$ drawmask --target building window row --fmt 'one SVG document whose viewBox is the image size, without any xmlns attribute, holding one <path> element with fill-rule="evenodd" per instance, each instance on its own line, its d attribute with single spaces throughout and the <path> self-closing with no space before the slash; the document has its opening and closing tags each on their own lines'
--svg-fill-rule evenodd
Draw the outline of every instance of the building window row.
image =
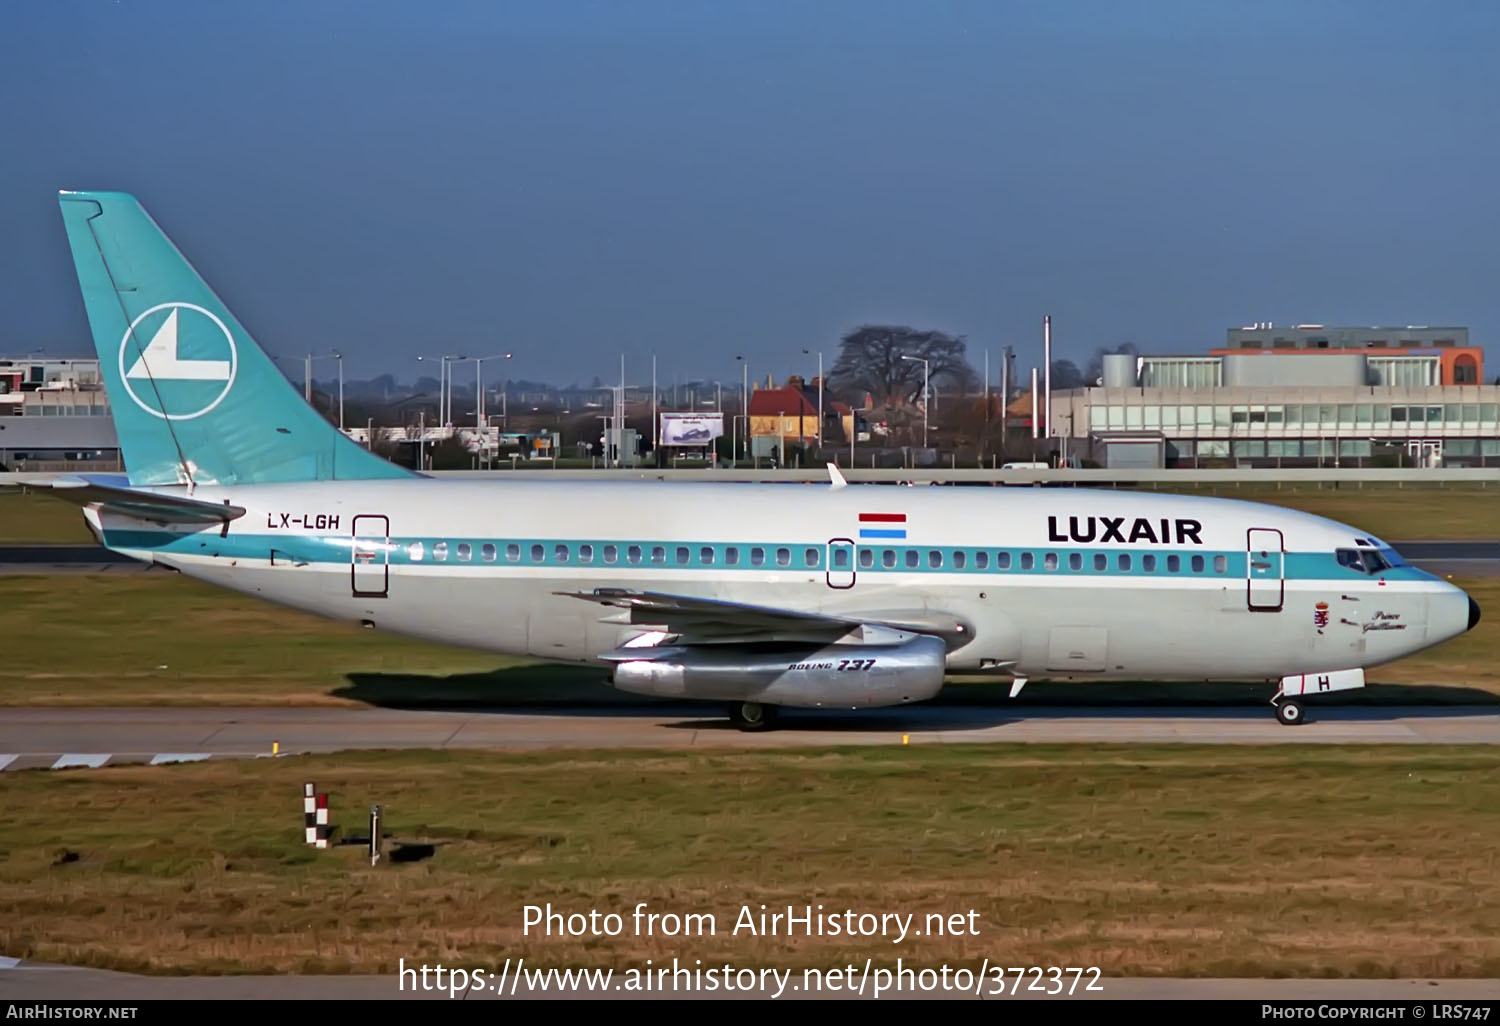
<svg viewBox="0 0 1500 1026">
<path fill-rule="evenodd" d="M 1187 428 L 1231 428 L 1237 426 L 1267 425 L 1313 427 L 1354 430 L 1389 426 L 1402 428 L 1411 425 L 1458 427 L 1500 427 L 1500 403 L 1463 403 L 1408 405 L 1381 403 L 1344 403 L 1294 404 L 1094 405 L 1089 410 L 1090 430 L 1182 429 Z"/>
</svg>

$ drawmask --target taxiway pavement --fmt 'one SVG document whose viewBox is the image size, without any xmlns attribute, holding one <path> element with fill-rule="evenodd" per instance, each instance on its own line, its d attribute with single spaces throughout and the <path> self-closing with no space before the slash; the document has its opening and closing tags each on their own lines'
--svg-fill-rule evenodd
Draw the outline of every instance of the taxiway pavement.
<svg viewBox="0 0 1500 1026">
<path fill-rule="evenodd" d="M 987 743 L 1304 743 L 1500 744 L 1500 706 L 1393 707 L 1318 707 L 1308 703 L 1309 721 L 1293 727 L 1277 723 L 1271 708 L 1125 708 L 1106 709 L 918 706 L 857 711 L 784 711 L 780 728 L 764 732 L 738 731 L 711 706 L 564 707 L 522 710 L 410 710 L 379 708 L 16 708 L 0 717 L 0 770 L 91 768 L 128 763 L 162 763 L 374 749 L 536 750 L 550 748 L 664 747 L 675 748 Z"/>
</svg>

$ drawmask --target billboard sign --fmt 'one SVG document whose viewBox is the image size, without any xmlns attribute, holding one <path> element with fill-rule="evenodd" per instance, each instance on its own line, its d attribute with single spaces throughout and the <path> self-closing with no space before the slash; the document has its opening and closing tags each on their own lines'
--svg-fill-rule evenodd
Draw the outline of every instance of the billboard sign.
<svg viewBox="0 0 1500 1026">
<path fill-rule="evenodd" d="M 677 413 L 661 413 L 660 445 L 665 446 L 710 446 L 714 440 L 723 436 L 723 413 L 699 414 Z"/>
</svg>

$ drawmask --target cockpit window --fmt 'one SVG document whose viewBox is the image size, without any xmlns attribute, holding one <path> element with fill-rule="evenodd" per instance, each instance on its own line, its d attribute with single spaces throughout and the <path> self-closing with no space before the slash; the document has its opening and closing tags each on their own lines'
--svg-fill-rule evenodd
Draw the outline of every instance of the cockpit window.
<svg viewBox="0 0 1500 1026">
<path fill-rule="evenodd" d="M 1393 564 L 1380 552 L 1369 549 L 1337 549 L 1336 556 L 1339 564 L 1366 574 L 1374 574 L 1391 568 Z"/>
</svg>

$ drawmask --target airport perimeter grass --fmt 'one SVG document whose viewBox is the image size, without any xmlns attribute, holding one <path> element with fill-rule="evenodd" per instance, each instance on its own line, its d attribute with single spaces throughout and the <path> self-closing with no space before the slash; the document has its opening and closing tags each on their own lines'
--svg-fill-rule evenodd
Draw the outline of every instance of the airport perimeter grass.
<svg viewBox="0 0 1500 1026">
<path fill-rule="evenodd" d="M 1175 484 L 1161 489 L 1181 494 L 1204 495 L 1266 503 L 1296 509 L 1359 527 L 1387 541 L 1454 540 L 1492 541 L 1500 538 L 1500 487 L 1467 484 L 1395 486 L 1383 483 L 1348 483 L 1337 486 L 1306 483 L 1276 485 L 1227 483 L 1195 486 Z"/>
<path fill-rule="evenodd" d="M 158 973 L 393 972 L 399 961 L 499 970 L 507 958 L 524 957 L 531 968 L 693 964 L 802 969 L 905 960 L 906 966 L 1098 966 L 1105 976 L 1500 977 L 1500 862 L 1493 823 L 1500 800 L 1500 752 L 1492 746 L 970 746 L 739 752 L 381 753 L 5 774 L 0 799 L 0 955 Z M 904 914 L 977 913 L 977 936 L 771 937 L 732 933 L 742 906 Z M 618 938 L 524 935 L 523 906 L 548 904 L 563 912 L 620 912 L 626 928 Z M 642 901 L 650 913 L 713 913 L 713 936 L 636 937 L 628 914 Z M 302 782 L 328 793 L 341 847 L 312 850 L 301 841 Z M 384 807 L 387 862 L 370 868 L 361 839 L 372 802 Z"/>
<path fill-rule="evenodd" d="M 87 527 L 79 507 L 74 504 L 14 487 L 0 487 L 0 544 L 95 544 L 95 540 Z"/>
<path fill-rule="evenodd" d="M 422 707 L 594 702 L 647 702 L 606 687 L 601 669 L 551 665 L 420 643 L 287 610 L 163 571 L 111 574 L 0 575 L 0 608 L 10 645 L 0 667 L 0 706 L 197 705 L 355 705 L 367 703 Z M 1457 580 L 1487 612 L 1475 630 L 1451 642 L 1370 672 L 1371 688 L 1321 699 L 1325 703 L 1500 703 L 1500 577 Z M 1016 704 L 1262 704 L 1271 695 L 1266 684 L 1035 683 L 1029 684 Z M 1008 703 L 1008 684 L 956 676 L 938 698 L 939 703 Z"/>
<path fill-rule="evenodd" d="M 1440 540 L 1494 540 L 1500 537 L 1500 487 L 1465 484 L 1396 486 L 1382 483 L 1329 485 L 1319 488 L 1314 482 L 1280 486 L 1257 484 L 1217 484 L 1196 486 L 1186 483 L 1162 487 L 1163 491 L 1246 499 L 1290 507 L 1355 525 L 1389 541 Z M 76 506 L 38 493 L 23 493 L 17 488 L 0 488 L 0 544 L 89 544 L 93 541 Z"/>
</svg>

